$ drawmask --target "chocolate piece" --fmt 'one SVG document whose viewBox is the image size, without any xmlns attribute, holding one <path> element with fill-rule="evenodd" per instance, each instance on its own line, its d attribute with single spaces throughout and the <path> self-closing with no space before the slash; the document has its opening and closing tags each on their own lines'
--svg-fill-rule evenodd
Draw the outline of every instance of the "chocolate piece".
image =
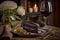
<svg viewBox="0 0 60 40">
<path fill-rule="evenodd" d="M 21 26 L 26 30 L 29 32 L 37 33 L 37 30 L 38 26 L 34 23 L 30 21 L 23 21 Z"/>
</svg>

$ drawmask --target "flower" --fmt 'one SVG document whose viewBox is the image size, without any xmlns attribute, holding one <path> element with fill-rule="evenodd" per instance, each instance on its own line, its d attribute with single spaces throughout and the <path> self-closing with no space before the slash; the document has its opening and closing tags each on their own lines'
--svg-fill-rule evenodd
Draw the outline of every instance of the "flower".
<svg viewBox="0 0 60 40">
<path fill-rule="evenodd" d="M 17 9 L 17 13 L 22 16 L 25 15 L 25 10 L 23 6 L 19 6 Z"/>
<path fill-rule="evenodd" d="M 5 1 L 0 4 L 0 9 L 6 10 L 7 9 L 13 9 L 17 8 L 17 4 L 13 1 Z"/>
</svg>

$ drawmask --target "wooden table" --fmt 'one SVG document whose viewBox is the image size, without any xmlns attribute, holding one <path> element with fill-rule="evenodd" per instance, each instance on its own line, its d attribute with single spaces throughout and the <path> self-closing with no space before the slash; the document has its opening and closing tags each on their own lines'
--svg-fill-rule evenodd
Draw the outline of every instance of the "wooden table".
<svg viewBox="0 0 60 40">
<path fill-rule="evenodd" d="M 31 38 L 25 38 L 15 37 L 14 36 L 12 40 L 60 40 L 60 28 L 52 26 L 48 26 L 47 28 L 48 30 L 49 31 L 41 34 L 40 35 L 42 36 Z"/>
</svg>

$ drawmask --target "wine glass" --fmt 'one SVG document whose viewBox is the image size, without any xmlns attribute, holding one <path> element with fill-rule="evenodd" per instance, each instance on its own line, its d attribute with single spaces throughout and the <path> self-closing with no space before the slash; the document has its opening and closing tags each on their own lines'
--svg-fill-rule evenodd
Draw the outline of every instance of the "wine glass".
<svg viewBox="0 0 60 40">
<path fill-rule="evenodd" d="M 45 25 L 46 27 L 48 23 L 47 17 L 48 19 L 48 17 L 52 12 L 52 6 L 51 2 L 47 0 L 44 0 L 41 2 L 40 11 L 43 16 L 45 23 L 44 21 Z"/>
</svg>

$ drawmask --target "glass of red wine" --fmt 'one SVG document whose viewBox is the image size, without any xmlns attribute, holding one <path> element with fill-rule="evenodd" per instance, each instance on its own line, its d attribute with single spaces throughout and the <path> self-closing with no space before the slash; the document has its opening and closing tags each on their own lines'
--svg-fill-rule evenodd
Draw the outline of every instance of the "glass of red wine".
<svg viewBox="0 0 60 40">
<path fill-rule="evenodd" d="M 42 0 L 40 8 L 41 15 L 42 14 L 45 21 L 46 22 L 44 22 L 46 26 L 48 24 L 47 20 L 48 21 L 47 19 L 48 17 L 52 12 L 52 5 L 50 1 L 46 0 Z"/>
</svg>

